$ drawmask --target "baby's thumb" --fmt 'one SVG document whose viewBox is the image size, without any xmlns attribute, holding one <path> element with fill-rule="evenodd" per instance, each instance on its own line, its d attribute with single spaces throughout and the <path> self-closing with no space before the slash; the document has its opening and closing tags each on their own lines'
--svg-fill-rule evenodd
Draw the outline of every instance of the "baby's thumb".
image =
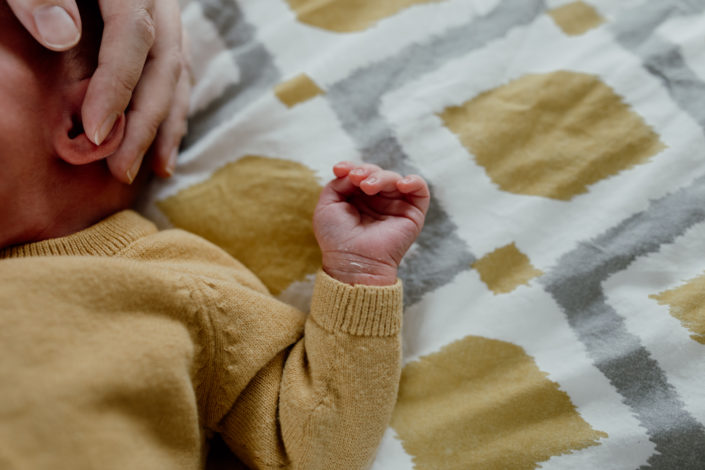
<svg viewBox="0 0 705 470">
<path fill-rule="evenodd" d="M 7 0 L 8 4 L 18 19 L 32 36 L 41 44 L 54 51 L 64 51 L 70 49 L 79 42 L 81 35 L 81 18 L 75 0 Z"/>
</svg>

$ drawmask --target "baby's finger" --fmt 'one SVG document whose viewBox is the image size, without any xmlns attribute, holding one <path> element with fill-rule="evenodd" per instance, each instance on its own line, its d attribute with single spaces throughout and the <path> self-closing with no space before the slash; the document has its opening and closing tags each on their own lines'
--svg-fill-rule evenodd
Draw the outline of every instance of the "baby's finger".
<svg viewBox="0 0 705 470">
<path fill-rule="evenodd" d="M 429 206 L 430 198 L 430 192 L 426 181 L 418 175 L 410 175 L 396 181 L 396 186 L 399 192 L 409 197 L 414 204 L 425 214 Z"/>
<path fill-rule="evenodd" d="M 357 187 L 347 178 L 339 178 L 329 182 L 323 189 L 319 197 L 319 206 L 325 206 L 346 201 L 348 197 L 354 194 L 358 191 Z"/>
<path fill-rule="evenodd" d="M 382 170 L 379 166 L 371 164 L 361 164 L 355 166 L 355 168 L 350 171 L 348 175 L 349 179 L 356 185 L 359 186 L 361 182 L 367 178 L 373 173 Z"/>
<path fill-rule="evenodd" d="M 387 193 L 397 193 L 397 183 L 401 178 L 400 174 L 390 171 L 382 170 L 372 172 L 360 183 L 360 187 L 365 194 L 370 195 L 377 194 L 382 192 Z"/>
<path fill-rule="evenodd" d="M 347 161 L 343 161 L 336 164 L 333 168 L 333 172 L 337 178 L 342 178 L 348 175 L 350 171 L 354 169 L 358 165 L 354 163 Z"/>
<path fill-rule="evenodd" d="M 402 193 L 412 195 L 419 197 L 428 197 L 430 194 L 428 187 L 424 179 L 416 175 L 410 175 L 398 180 L 396 184 L 397 189 Z"/>
</svg>

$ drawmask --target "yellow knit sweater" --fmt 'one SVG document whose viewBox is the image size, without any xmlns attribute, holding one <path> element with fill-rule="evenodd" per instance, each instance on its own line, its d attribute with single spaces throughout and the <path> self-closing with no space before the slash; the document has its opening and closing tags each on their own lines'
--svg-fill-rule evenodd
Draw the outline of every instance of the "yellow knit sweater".
<svg viewBox="0 0 705 470">
<path fill-rule="evenodd" d="M 152 223 L 127 210 L 75 235 L 0 251 L 0 469 L 149 469 L 198 469 L 204 465 L 207 437 L 218 432 L 236 455 L 250 468 L 351 469 L 368 467 L 389 420 L 397 392 L 400 370 L 401 285 L 387 287 L 349 286 L 319 272 L 309 315 L 273 299 L 259 280 L 240 263 L 205 240 L 179 230 L 157 231 Z"/>
</svg>

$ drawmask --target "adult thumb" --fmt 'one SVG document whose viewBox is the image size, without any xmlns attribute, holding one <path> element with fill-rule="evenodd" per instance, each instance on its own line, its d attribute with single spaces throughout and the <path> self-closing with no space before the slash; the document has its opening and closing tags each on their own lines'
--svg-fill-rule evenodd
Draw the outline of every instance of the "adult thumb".
<svg viewBox="0 0 705 470">
<path fill-rule="evenodd" d="M 64 51 L 70 49 L 79 42 L 81 35 L 81 18 L 75 0 L 7 0 L 8 4 L 18 19 L 32 36 L 41 44 L 54 51 Z"/>
</svg>

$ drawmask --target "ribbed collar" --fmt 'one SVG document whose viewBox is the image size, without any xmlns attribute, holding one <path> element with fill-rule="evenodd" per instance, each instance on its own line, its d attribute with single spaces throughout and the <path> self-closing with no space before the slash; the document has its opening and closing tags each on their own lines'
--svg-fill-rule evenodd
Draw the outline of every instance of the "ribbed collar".
<svg viewBox="0 0 705 470">
<path fill-rule="evenodd" d="M 110 256 L 116 254 L 140 238 L 156 232 L 156 226 L 134 211 L 126 210 L 109 217 L 98 223 L 86 229 L 69 236 L 5 248 L 0 250 L 0 259 L 36 256 L 59 256 L 63 255 L 86 256 Z"/>
</svg>

